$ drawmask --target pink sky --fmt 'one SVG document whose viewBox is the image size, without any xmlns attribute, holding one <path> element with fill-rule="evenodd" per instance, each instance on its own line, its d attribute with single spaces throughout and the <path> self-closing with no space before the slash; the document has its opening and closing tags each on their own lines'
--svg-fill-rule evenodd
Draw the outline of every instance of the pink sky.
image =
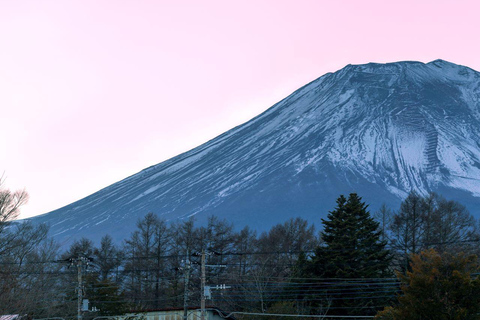
<svg viewBox="0 0 480 320">
<path fill-rule="evenodd" d="M 0 131 L 0 172 L 4 172 L 7 187 L 11 189 L 25 188 L 30 193 L 30 203 L 23 208 L 22 217 L 44 213 L 68 204 L 139 171 L 190 149 L 255 116 L 300 87 L 327 72 L 335 71 L 348 64 L 410 60 L 429 61 L 439 58 L 480 70 L 480 1 L 363 1 L 358 0 L 346 1 L 260 1 L 181 1 L 99 0 L 91 1 L 5 0 L 0 2 L 0 104 L 2 113 Z"/>
</svg>

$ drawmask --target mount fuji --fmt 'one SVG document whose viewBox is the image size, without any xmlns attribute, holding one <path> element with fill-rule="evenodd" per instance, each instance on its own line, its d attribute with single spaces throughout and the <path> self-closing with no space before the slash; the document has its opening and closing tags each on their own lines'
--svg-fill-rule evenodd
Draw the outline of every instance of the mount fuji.
<svg viewBox="0 0 480 320">
<path fill-rule="evenodd" d="M 248 225 L 260 231 L 266 230 L 275 224 L 299 216 L 317 224 L 334 206 L 338 195 L 357 192 L 374 212 L 384 203 L 395 210 L 405 196 L 413 189 L 422 194 L 434 191 L 463 204 L 478 218 L 480 213 L 480 72 L 441 60 L 425 63 L 410 61 L 382 64 L 349 65 L 334 73 L 328 73 L 299 89 L 255 118 L 187 152 L 143 170 L 70 205 L 30 219 L 50 225 L 50 233 L 63 244 L 84 236 L 97 242 L 106 232 L 119 242 L 135 228 L 136 220 L 152 211 L 168 221 L 194 217 L 201 223 L 211 214 L 232 222 L 238 228 Z"/>
</svg>

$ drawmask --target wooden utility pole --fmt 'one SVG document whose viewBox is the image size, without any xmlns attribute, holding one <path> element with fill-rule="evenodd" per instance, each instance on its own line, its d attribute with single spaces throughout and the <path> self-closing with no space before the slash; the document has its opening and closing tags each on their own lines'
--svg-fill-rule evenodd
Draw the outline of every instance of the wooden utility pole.
<svg viewBox="0 0 480 320">
<path fill-rule="evenodd" d="M 184 282 L 184 320 L 187 320 L 188 316 L 188 301 L 189 289 L 188 289 L 190 273 L 190 269 L 189 250 L 187 250 L 186 260 L 185 263 Z"/>
<path fill-rule="evenodd" d="M 77 304 L 77 318 L 78 320 L 82 320 L 82 313 L 83 293 L 82 272 L 83 261 L 83 257 L 78 257 L 76 260 L 77 264 L 78 278 L 77 299 L 78 299 Z"/>
<path fill-rule="evenodd" d="M 204 248 L 201 253 L 201 320 L 206 320 L 207 316 L 206 311 L 206 300 L 207 298 L 211 299 L 210 291 L 212 287 L 208 286 L 206 286 L 206 267 L 219 268 L 224 268 L 227 266 L 225 265 L 207 265 L 206 262 L 206 258 L 207 254 L 209 256 L 218 253 L 212 252 L 206 252 Z M 208 293 L 208 298 L 207 295 L 207 291 Z"/>
<path fill-rule="evenodd" d="M 84 256 L 76 256 L 78 257 L 73 257 L 69 259 L 69 260 L 73 266 L 75 262 L 77 266 L 77 279 L 78 283 L 77 292 L 77 320 L 82 320 L 83 295 L 83 272 L 84 268 L 88 267 L 89 262 L 93 260 L 92 259 Z"/>
<path fill-rule="evenodd" d="M 73 267 L 75 264 L 77 268 L 77 288 L 76 286 L 77 294 L 77 320 L 82 320 L 83 299 L 84 297 L 83 292 L 84 288 L 83 281 L 83 271 L 87 269 L 90 261 L 94 261 L 92 258 L 80 255 L 72 256 L 66 259 L 58 260 L 55 262 L 68 262 L 69 264 L 68 268 Z"/>
<path fill-rule="evenodd" d="M 201 320 L 205 320 L 205 315 L 206 311 L 205 300 L 206 300 L 205 295 L 206 274 L 206 265 L 205 267 L 206 261 L 205 255 L 205 251 L 203 248 L 201 255 Z"/>
</svg>

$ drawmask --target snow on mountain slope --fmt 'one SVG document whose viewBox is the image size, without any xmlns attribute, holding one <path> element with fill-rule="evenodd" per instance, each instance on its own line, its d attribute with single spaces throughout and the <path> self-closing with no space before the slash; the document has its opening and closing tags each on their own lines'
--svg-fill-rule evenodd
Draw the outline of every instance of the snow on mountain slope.
<svg viewBox="0 0 480 320">
<path fill-rule="evenodd" d="M 411 189 L 421 192 L 437 191 L 466 204 L 472 213 L 479 215 L 480 185 L 480 73 L 439 59 L 427 64 L 416 62 L 403 62 L 384 64 L 349 65 L 337 72 L 327 74 L 301 88 L 257 117 L 192 150 L 142 171 L 63 208 L 31 219 L 50 224 L 52 235 L 65 242 L 77 237 L 86 236 L 96 240 L 108 232 L 120 241 L 132 231 L 138 218 L 152 211 L 170 221 L 195 216 L 200 222 L 212 214 L 228 219 L 240 227 L 247 224 L 262 231 L 290 217 L 302 216 L 316 223 L 332 209 L 339 193 L 357 192 L 371 205 L 372 211 L 384 202 L 395 208 Z"/>
</svg>

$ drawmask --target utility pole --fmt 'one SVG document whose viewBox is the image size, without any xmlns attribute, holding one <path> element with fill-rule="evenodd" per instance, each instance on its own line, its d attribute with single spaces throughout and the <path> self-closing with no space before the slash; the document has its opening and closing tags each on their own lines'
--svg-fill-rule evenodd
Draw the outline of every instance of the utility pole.
<svg viewBox="0 0 480 320">
<path fill-rule="evenodd" d="M 188 316 L 188 299 L 189 291 L 188 287 L 190 274 L 190 268 L 189 251 L 187 248 L 187 252 L 185 264 L 184 283 L 184 320 L 187 320 Z"/>
<path fill-rule="evenodd" d="M 202 249 L 201 256 L 201 320 L 206 320 L 206 305 L 207 291 L 208 293 L 208 298 L 211 299 L 210 291 L 211 293 L 211 287 L 210 286 L 206 286 L 206 267 L 220 268 L 224 268 L 227 266 L 225 265 L 206 265 L 206 255 L 218 254 L 219 253 L 211 252 L 206 252 L 205 249 Z"/>
<path fill-rule="evenodd" d="M 84 256 L 76 256 L 78 257 L 73 257 L 67 260 L 70 261 L 72 265 L 76 262 L 77 268 L 77 279 L 78 283 L 77 292 L 77 320 L 82 320 L 83 302 L 83 272 L 84 266 L 88 267 L 89 262 L 93 260 L 92 259 Z"/>
<path fill-rule="evenodd" d="M 206 265 L 205 267 L 206 260 L 205 255 L 205 251 L 203 248 L 201 255 L 201 320 L 205 320 L 205 315 L 206 311 L 205 300 L 206 300 L 205 295 L 206 274 Z"/>
<path fill-rule="evenodd" d="M 82 310 L 83 296 L 83 292 L 82 273 L 83 257 L 79 257 L 75 260 L 77 260 L 78 281 L 77 296 L 78 301 L 77 302 L 77 318 L 78 320 L 82 320 Z"/>
<path fill-rule="evenodd" d="M 76 289 L 77 291 L 77 320 L 82 320 L 82 311 L 88 311 L 88 299 L 85 309 L 83 303 L 83 288 L 84 290 L 83 281 L 83 270 L 87 268 L 89 264 L 93 260 L 92 258 L 80 255 L 72 256 L 66 259 L 60 260 L 55 261 L 58 262 L 68 262 L 70 263 L 68 267 L 69 268 L 76 264 L 77 268 L 77 277 L 78 285 Z"/>
</svg>

